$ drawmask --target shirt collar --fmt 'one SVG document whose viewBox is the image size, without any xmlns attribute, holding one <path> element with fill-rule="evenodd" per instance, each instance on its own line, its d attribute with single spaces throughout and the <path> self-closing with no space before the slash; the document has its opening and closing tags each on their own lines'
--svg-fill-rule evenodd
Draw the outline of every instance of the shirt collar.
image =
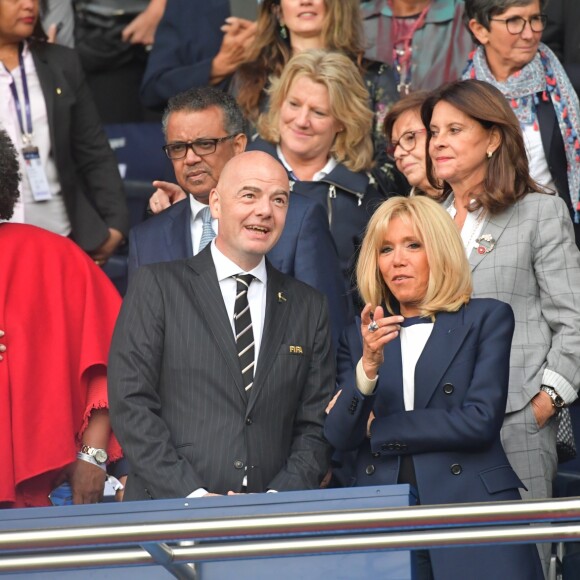
<svg viewBox="0 0 580 580">
<path fill-rule="evenodd" d="M 315 173 L 310 181 L 320 181 L 326 177 L 338 164 L 338 163 L 334 157 L 330 156 L 327 162 L 323 168 L 319 171 Z M 293 170 L 284 156 L 279 144 L 276 148 L 278 158 L 279 160 L 290 174 L 294 175 Z"/>
<path fill-rule="evenodd" d="M 218 249 L 214 239 L 211 243 L 211 251 L 218 279 L 219 282 L 241 273 L 247 273 L 252 275 L 266 285 L 267 275 L 265 257 L 263 257 L 258 265 L 253 269 L 248 272 L 244 272 L 241 268 L 227 257 Z"/>
<path fill-rule="evenodd" d="M 191 210 L 192 222 L 197 217 L 198 213 L 204 209 L 206 207 L 208 207 L 208 205 L 203 203 L 196 200 L 194 196 L 190 194 L 188 194 Z"/>
</svg>

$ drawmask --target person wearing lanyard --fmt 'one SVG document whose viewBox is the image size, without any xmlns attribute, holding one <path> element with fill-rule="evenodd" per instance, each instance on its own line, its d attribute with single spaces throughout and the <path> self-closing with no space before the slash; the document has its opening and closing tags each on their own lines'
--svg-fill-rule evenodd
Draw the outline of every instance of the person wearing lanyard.
<svg viewBox="0 0 580 580">
<path fill-rule="evenodd" d="M 0 1 L 0 100 L 5 103 L 0 112 L 0 122 L 17 147 L 22 176 L 20 198 L 11 221 L 32 224 L 71 238 L 92 256 L 97 264 L 103 265 L 125 237 L 128 227 L 128 214 L 121 180 L 114 157 L 102 128 L 79 63 L 74 51 L 48 43 L 38 21 L 38 0 L 20 0 L 16 2 Z"/>
<path fill-rule="evenodd" d="M 474 47 L 473 41 L 463 23 L 464 4 L 462 0 L 373 0 L 362 3 L 361 8 L 368 46 L 365 55 L 369 60 L 383 62 L 392 66 L 397 76 L 397 88 L 401 97 L 415 90 L 432 90 L 444 83 L 459 78 Z"/>
</svg>

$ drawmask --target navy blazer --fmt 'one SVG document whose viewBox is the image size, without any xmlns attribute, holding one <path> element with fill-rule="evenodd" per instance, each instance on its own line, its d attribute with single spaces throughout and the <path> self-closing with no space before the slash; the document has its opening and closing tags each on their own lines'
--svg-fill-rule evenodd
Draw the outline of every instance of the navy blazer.
<svg viewBox="0 0 580 580">
<path fill-rule="evenodd" d="M 416 365 L 414 411 L 405 411 L 403 399 L 403 382 L 400 338 L 396 338 L 384 347 L 384 356 L 375 393 L 366 397 L 355 387 L 355 368 L 362 355 L 362 340 L 359 321 L 346 329 L 339 346 L 337 382 L 342 391 L 325 424 L 325 436 L 334 447 L 342 451 L 358 449 L 353 482 L 355 486 L 397 484 L 402 455 L 412 457 L 421 504 L 439 504 L 513 500 L 521 498 L 517 488 L 524 486 L 510 465 L 501 444 L 500 433 L 505 411 L 508 389 L 510 346 L 515 324 L 513 312 L 509 305 L 493 299 L 473 299 L 456 313 L 438 313 L 432 332 Z M 491 570 L 496 578 L 543 578 L 535 545 L 480 548 L 430 552 L 435 578 L 488 578 Z M 376 417 L 371 426 L 371 439 L 367 438 L 367 421 L 372 410 Z M 505 552 L 510 555 L 504 559 L 498 552 Z M 465 565 L 457 565 L 459 557 Z"/>
<path fill-rule="evenodd" d="M 325 210 L 318 204 L 299 194 L 291 193 L 285 226 L 280 239 L 266 257 L 276 269 L 305 283 L 325 294 L 328 300 L 333 341 L 336 346 L 345 326 L 352 321 L 353 315 L 341 272 L 336 247 L 330 233 Z M 129 237 L 129 277 L 138 267 L 149 264 L 187 258 L 193 255 L 191 232 L 191 208 L 188 198 L 175 204 L 163 212 L 131 229 Z"/>
<path fill-rule="evenodd" d="M 230 15 L 228 0 L 171 0 L 167 5 L 155 34 L 155 42 L 149 56 L 141 87 L 141 100 L 148 108 L 161 109 L 165 106 L 169 98 L 192 87 L 208 86 L 212 62 L 220 49 L 223 36 L 221 28 L 226 18 Z M 227 81 L 218 85 L 225 89 Z"/>
</svg>

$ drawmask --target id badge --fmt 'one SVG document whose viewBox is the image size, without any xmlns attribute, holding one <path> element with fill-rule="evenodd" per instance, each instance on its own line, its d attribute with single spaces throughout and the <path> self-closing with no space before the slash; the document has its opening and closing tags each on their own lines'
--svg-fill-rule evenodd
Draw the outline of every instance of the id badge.
<svg viewBox="0 0 580 580">
<path fill-rule="evenodd" d="M 52 196 L 46 175 L 44 171 L 40 157 L 38 148 L 33 146 L 27 146 L 22 149 L 24 160 L 25 170 L 34 200 L 38 202 L 50 200 Z"/>
</svg>

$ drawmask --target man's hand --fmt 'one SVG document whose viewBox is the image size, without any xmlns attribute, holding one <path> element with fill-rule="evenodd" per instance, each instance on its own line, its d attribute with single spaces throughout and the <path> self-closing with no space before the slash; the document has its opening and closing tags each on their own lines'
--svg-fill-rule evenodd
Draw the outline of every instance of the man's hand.
<svg viewBox="0 0 580 580">
<path fill-rule="evenodd" d="M 65 476 L 71 485 L 74 504 L 85 504 L 102 502 L 106 472 L 99 467 L 86 461 L 81 460 L 77 460 L 68 467 L 65 472 Z"/>
<path fill-rule="evenodd" d="M 543 391 L 541 391 L 532 398 L 531 402 L 534 415 L 539 428 L 543 428 L 549 419 L 556 413 L 556 409 L 552 404 L 552 400 L 550 396 Z"/>
<path fill-rule="evenodd" d="M 109 228 L 109 236 L 101 246 L 94 250 L 89 254 L 98 266 L 104 266 L 108 260 L 123 240 L 123 234 L 119 231 L 113 228 Z"/>
<path fill-rule="evenodd" d="M 228 17 L 221 29 L 224 33 L 219 53 L 213 58 L 210 75 L 210 84 L 217 84 L 236 71 L 239 65 L 248 60 L 248 53 L 255 39 L 257 26 L 256 22 L 234 17 Z"/>
<path fill-rule="evenodd" d="M 187 197 L 187 195 L 179 185 L 168 182 L 156 180 L 151 183 L 156 189 L 149 200 L 149 206 L 150 210 L 153 214 L 157 214 L 171 206 L 173 204 Z"/>
<path fill-rule="evenodd" d="M 132 44 L 141 44 L 147 46 L 153 45 L 154 41 L 155 32 L 164 12 L 166 0 L 151 0 L 148 7 L 131 21 L 123 30 L 121 35 L 123 41 Z"/>
</svg>

